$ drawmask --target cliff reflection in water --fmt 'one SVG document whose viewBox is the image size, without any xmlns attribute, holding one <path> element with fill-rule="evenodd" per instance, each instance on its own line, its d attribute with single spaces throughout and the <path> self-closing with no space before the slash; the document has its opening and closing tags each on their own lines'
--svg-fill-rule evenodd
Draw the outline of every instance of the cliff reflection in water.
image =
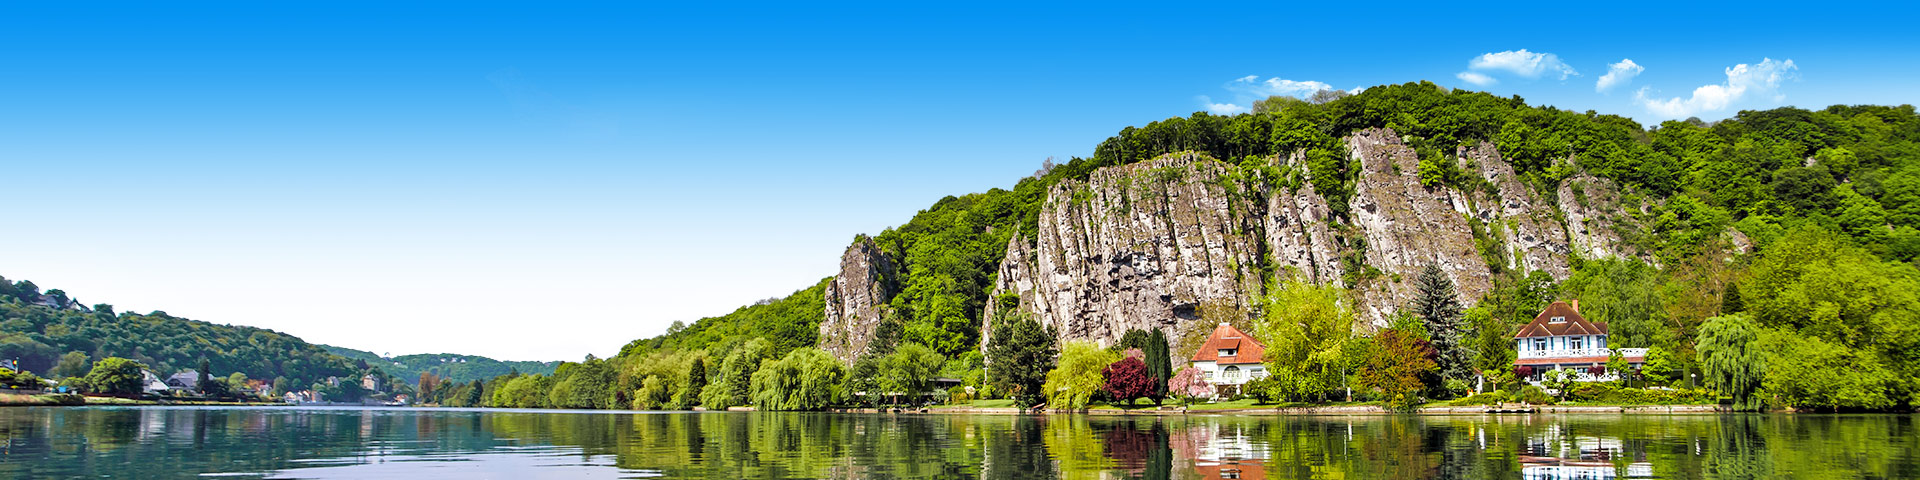
<svg viewBox="0 0 1920 480">
<path fill-rule="evenodd" d="M 1920 478 L 1920 436 L 1908 415 L 1314 417 L 1180 416 L 1168 417 L 865 415 L 782 413 L 640 413 L 375 409 L 91 408 L 0 408 L 0 478 L 78 477 L 137 478 L 195 477 L 204 474 L 250 474 L 270 478 L 436 478 L 465 475 L 566 478 L 970 478 L 1158 479 L 1367 478 L 1404 479 L 1498 478 L 1527 479 L 1685 478 Z"/>
</svg>

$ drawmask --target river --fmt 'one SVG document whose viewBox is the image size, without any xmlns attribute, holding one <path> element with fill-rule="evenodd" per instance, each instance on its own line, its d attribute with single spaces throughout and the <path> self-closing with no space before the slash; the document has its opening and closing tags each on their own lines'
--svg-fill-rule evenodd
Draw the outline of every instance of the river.
<svg viewBox="0 0 1920 480">
<path fill-rule="evenodd" d="M 496 478 L 969 478 L 1334 478 L 1395 479 L 1508 478 L 1539 479 L 1920 478 L 1920 435 L 1913 415 L 1695 415 L 1328 416 L 1306 417 L 1200 415 L 1157 417 L 772 413 L 602 412 L 373 408 L 213 407 L 0 407 L 0 478 L 276 478 L 353 479 Z"/>
</svg>

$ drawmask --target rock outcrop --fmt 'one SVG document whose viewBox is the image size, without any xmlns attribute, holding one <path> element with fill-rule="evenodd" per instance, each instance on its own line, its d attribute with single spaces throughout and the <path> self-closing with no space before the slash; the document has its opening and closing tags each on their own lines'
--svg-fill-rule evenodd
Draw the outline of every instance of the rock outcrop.
<svg viewBox="0 0 1920 480">
<path fill-rule="evenodd" d="M 870 238 L 861 237 L 843 253 L 840 270 L 823 292 L 825 315 L 820 327 L 819 347 L 844 362 L 851 362 L 865 352 L 886 312 L 887 303 L 895 292 L 891 276 L 895 270 L 891 261 Z"/>
<path fill-rule="evenodd" d="M 1312 282 L 1347 286 L 1354 292 L 1364 324 L 1382 326 L 1415 295 L 1413 278 L 1428 264 L 1438 265 L 1453 280 L 1464 304 L 1470 306 L 1492 289 L 1490 256 L 1499 269 L 1545 272 L 1559 280 L 1569 274 L 1569 255 L 1576 252 L 1589 258 L 1621 255 L 1613 220 L 1623 218 L 1612 183 L 1582 175 L 1560 185 L 1557 196 L 1544 198 L 1518 178 L 1493 145 L 1482 143 L 1455 150 L 1452 161 L 1485 182 L 1468 191 L 1420 184 L 1418 154 L 1390 129 L 1367 129 L 1344 139 L 1360 170 L 1347 219 L 1337 223 L 1326 199 L 1304 181 L 1297 187 L 1246 184 L 1230 165 L 1195 154 L 1173 154 L 1146 162 L 1097 170 L 1086 181 L 1068 181 L 1052 188 L 1041 211 L 1036 239 L 1013 238 L 997 274 L 994 295 L 1018 293 L 1020 310 L 1057 329 L 1061 339 L 1113 344 L 1129 329 L 1164 328 L 1171 339 L 1214 326 L 1199 316 L 1200 306 L 1216 304 L 1249 313 L 1266 286 L 1264 272 L 1299 275 Z M 1305 171 L 1302 157 L 1276 158 L 1273 163 Z M 1481 245 L 1500 246 L 1483 255 Z M 999 313 L 989 305 L 986 319 Z"/>
<path fill-rule="evenodd" d="M 1085 181 L 1067 181 L 1052 188 L 1042 209 L 1034 250 L 1029 253 L 1016 237 L 1001 267 L 996 290 L 1021 294 L 1020 306 L 1043 324 L 1057 328 L 1064 340 L 1090 340 L 1110 345 L 1130 329 L 1164 328 L 1174 338 L 1199 324 L 1199 310 L 1203 302 L 1224 302 L 1240 310 L 1260 291 L 1262 278 L 1257 268 L 1265 244 L 1250 196 L 1231 193 L 1222 177 L 1231 166 L 1193 154 L 1177 154 L 1150 161 L 1096 171 Z"/>
<path fill-rule="evenodd" d="M 1621 205 L 1620 193 L 1613 181 L 1582 173 L 1564 180 L 1557 189 L 1558 203 L 1564 215 L 1571 250 L 1587 258 L 1601 258 L 1613 256 L 1624 256 L 1623 243 L 1619 233 L 1624 225 L 1629 225 L 1631 221 Z"/>
<path fill-rule="evenodd" d="M 1384 325 L 1389 315 L 1401 308 L 1414 295 L 1414 276 L 1428 264 L 1437 264 L 1451 278 L 1460 294 L 1463 305 L 1470 306 L 1490 289 L 1487 264 L 1477 251 L 1472 231 L 1466 219 L 1455 210 L 1450 189 L 1422 186 L 1418 176 L 1419 161 L 1416 152 L 1390 130 L 1374 128 L 1354 133 L 1346 139 L 1353 157 L 1362 167 L 1350 212 L 1352 223 L 1362 234 L 1361 241 L 1351 247 L 1363 250 L 1366 265 L 1382 272 L 1359 287 L 1361 312 L 1376 325 Z"/>
</svg>

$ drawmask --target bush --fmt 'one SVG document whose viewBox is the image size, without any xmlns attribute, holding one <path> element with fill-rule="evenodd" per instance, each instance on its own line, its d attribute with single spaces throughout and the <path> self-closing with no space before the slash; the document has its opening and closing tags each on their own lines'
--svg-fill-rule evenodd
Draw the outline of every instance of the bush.
<svg viewBox="0 0 1920 480">
<path fill-rule="evenodd" d="M 1546 404 L 1548 405 L 1556 403 L 1553 397 L 1547 394 L 1540 386 L 1528 385 L 1522 389 L 1518 397 L 1520 401 L 1530 404 Z"/>
<path fill-rule="evenodd" d="M 1715 402 L 1717 396 L 1708 390 L 1700 389 L 1654 389 L 1626 388 L 1608 383 L 1582 383 L 1569 389 L 1566 398 L 1571 401 L 1626 405 L 1641 404 L 1663 405 L 1672 404 L 1706 404 Z"/>
<path fill-rule="evenodd" d="M 1241 392 L 1242 396 L 1254 398 L 1259 403 L 1271 403 L 1276 396 L 1275 393 L 1281 387 L 1273 375 L 1246 382 L 1242 385 Z"/>
<path fill-rule="evenodd" d="M 1455 400 L 1451 404 L 1457 406 L 1482 405 L 1492 405 L 1515 401 L 1513 396 L 1501 391 L 1488 392 L 1476 394 Z"/>
</svg>

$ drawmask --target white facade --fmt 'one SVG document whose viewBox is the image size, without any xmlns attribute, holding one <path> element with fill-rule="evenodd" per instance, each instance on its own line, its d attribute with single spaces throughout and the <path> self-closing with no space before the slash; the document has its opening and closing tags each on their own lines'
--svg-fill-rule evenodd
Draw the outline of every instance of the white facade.
<svg viewBox="0 0 1920 480">
<path fill-rule="evenodd" d="M 1201 361 L 1199 362 L 1191 362 L 1192 367 L 1197 369 L 1205 374 L 1205 379 L 1210 383 L 1216 385 L 1240 385 L 1252 380 L 1268 377 L 1268 372 L 1263 364 L 1232 364 L 1224 366 L 1219 365 L 1214 361 Z"/>
</svg>

